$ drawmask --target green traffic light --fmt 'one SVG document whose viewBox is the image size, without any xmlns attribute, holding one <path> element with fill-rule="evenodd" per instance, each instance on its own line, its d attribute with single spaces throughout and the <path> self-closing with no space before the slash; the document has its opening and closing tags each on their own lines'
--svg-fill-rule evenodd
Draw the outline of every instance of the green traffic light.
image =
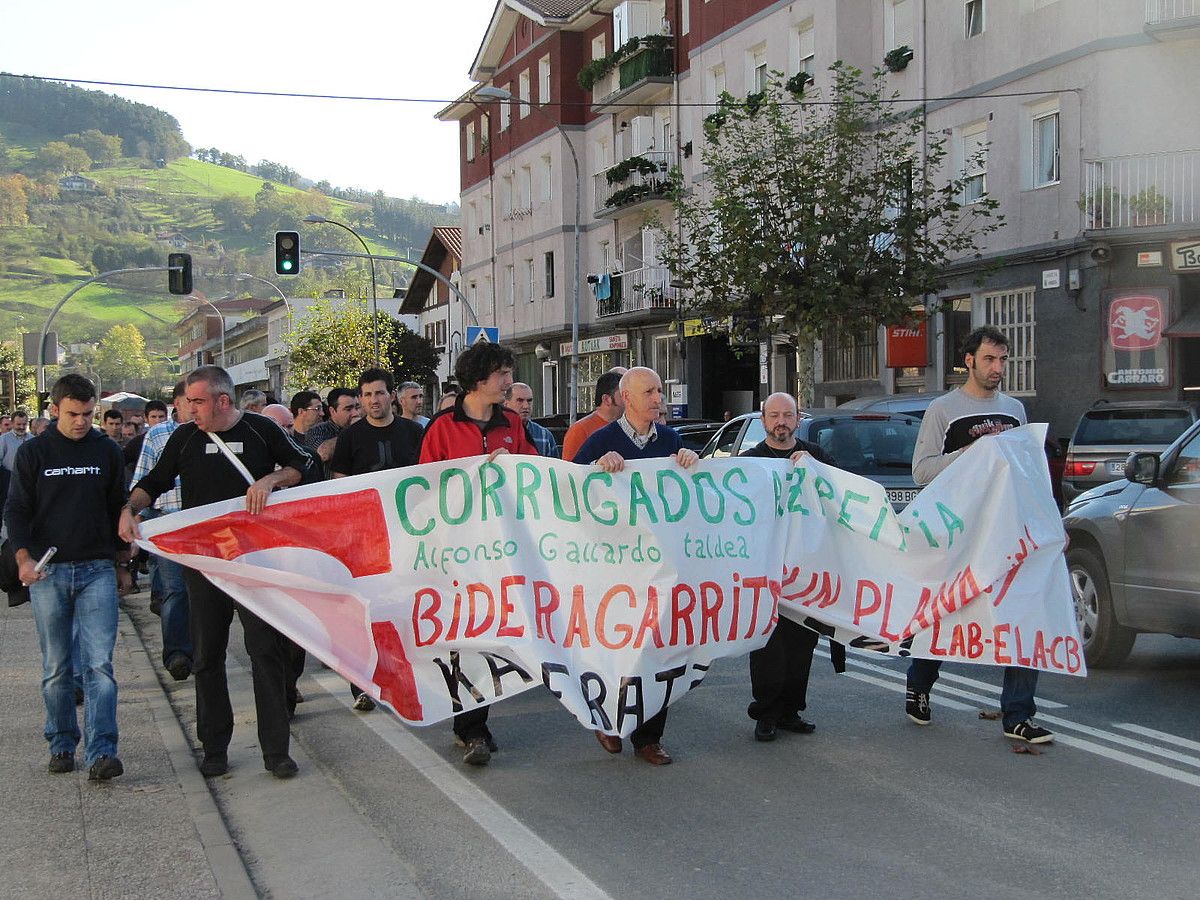
<svg viewBox="0 0 1200 900">
<path fill-rule="evenodd" d="M 290 271 L 293 265 L 290 260 L 284 260 L 280 266 L 286 271 Z"/>
</svg>

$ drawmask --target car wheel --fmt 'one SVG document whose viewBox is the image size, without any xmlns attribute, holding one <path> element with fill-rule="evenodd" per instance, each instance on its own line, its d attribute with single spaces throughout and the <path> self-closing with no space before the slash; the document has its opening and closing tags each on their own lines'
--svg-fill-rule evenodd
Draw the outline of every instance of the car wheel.
<svg viewBox="0 0 1200 900">
<path fill-rule="evenodd" d="M 1118 623 L 1113 609 L 1106 568 L 1094 550 L 1083 548 L 1074 548 L 1068 551 L 1067 559 L 1077 620 L 1083 641 L 1085 661 L 1091 666 L 1101 668 L 1119 665 L 1131 652 L 1137 632 Z"/>
</svg>

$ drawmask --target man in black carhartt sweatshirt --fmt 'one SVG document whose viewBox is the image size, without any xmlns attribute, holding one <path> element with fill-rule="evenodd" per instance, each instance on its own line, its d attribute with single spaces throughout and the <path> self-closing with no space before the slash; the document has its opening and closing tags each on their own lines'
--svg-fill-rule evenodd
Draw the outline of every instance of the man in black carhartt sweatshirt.
<svg viewBox="0 0 1200 900">
<path fill-rule="evenodd" d="M 86 762 L 91 780 L 108 780 L 124 772 L 117 752 L 117 690 L 112 667 L 112 654 L 116 636 L 118 601 L 116 558 L 123 548 L 116 530 L 125 495 L 123 458 L 118 444 L 91 426 L 97 398 L 92 383 L 78 374 L 60 377 L 51 391 L 51 413 L 58 418 L 44 433 L 22 445 L 17 453 L 4 515 L 22 583 L 28 585 L 43 658 L 43 696 L 47 711 L 45 734 L 51 750 L 49 772 L 62 773 L 74 770 L 74 752 L 80 738 L 75 708 L 71 654 L 73 629 L 78 626 L 85 701 Z M 51 546 L 57 549 L 52 561 L 38 572 L 37 563 Z"/>
</svg>

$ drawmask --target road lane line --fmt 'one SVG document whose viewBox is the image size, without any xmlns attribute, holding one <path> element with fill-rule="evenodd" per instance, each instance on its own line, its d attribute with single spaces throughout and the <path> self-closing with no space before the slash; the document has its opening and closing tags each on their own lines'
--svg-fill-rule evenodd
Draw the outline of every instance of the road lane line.
<svg viewBox="0 0 1200 900">
<path fill-rule="evenodd" d="M 1165 777 L 1196 787 L 1200 787 L 1200 775 L 1179 770 L 1154 761 L 1143 759 L 1135 755 L 1094 743 L 1085 739 L 1059 733 L 1054 736 L 1056 742 L 1083 750 Z"/>
<path fill-rule="evenodd" d="M 847 671 L 845 674 L 852 679 L 879 686 L 901 694 L 905 694 L 905 689 L 902 685 L 857 672 Z M 938 706 L 947 708 L 965 711 L 975 710 L 978 706 L 966 704 L 954 700 L 942 698 L 939 694 Z"/>
<path fill-rule="evenodd" d="M 895 677 L 904 678 L 905 672 L 867 662 L 866 659 L 880 658 L 880 654 L 873 654 L 868 651 L 860 651 L 851 649 L 847 659 L 848 664 L 858 665 L 876 672 L 891 674 Z M 1001 692 L 1001 687 L 949 672 L 941 672 L 938 681 L 939 685 L 945 681 L 950 681 L 968 686 L 998 696 Z M 1049 709 L 1062 709 L 1069 708 L 1066 704 L 1038 697 L 1038 706 Z M 828 658 L 827 652 L 818 651 L 823 656 Z"/>
<path fill-rule="evenodd" d="M 1047 722 L 1099 738 L 1120 745 L 1142 750 L 1177 762 L 1196 767 L 1200 767 L 1200 757 L 1192 756 L 1163 748 L 1118 734 L 1065 720 L 1049 715 L 1038 715 L 1039 721 Z"/>
<path fill-rule="evenodd" d="M 374 732 L 476 823 L 558 897 L 582 900 L 611 900 L 604 891 L 551 846 L 411 733 L 393 715 L 357 717 L 360 722 Z M 345 689 L 345 680 L 330 670 L 323 670 L 310 676 L 342 705 L 352 707 L 353 700 Z"/>
<path fill-rule="evenodd" d="M 1130 723 L 1115 723 L 1113 727 L 1125 730 L 1167 743 L 1193 750 L 1200 751 L 1200 743 L 1174 735 Z"/>
</svg>

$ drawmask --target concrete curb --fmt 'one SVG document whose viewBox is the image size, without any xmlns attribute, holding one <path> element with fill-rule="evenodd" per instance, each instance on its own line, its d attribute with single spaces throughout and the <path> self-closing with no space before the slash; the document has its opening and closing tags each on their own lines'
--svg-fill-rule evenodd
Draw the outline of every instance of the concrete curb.
<svg viewBox="0 0 1200 900">
<path fill-rule="evenodd" d="M 259 896 L 244 862 L 220 812 L 218 804 L 199 771 L 183 726 L 164 690 L 147 692 L 148 703 L 178 780 L 212 873 L 222 897 L 238 900 L 250 900 Z M 131 658 L 139 663 L 144 660 L 147 673 L 162 686 L 162 679 L 139 629 L 126 609 L 122 613 L 142 653 L 131 653 Z"/>
</svg>

